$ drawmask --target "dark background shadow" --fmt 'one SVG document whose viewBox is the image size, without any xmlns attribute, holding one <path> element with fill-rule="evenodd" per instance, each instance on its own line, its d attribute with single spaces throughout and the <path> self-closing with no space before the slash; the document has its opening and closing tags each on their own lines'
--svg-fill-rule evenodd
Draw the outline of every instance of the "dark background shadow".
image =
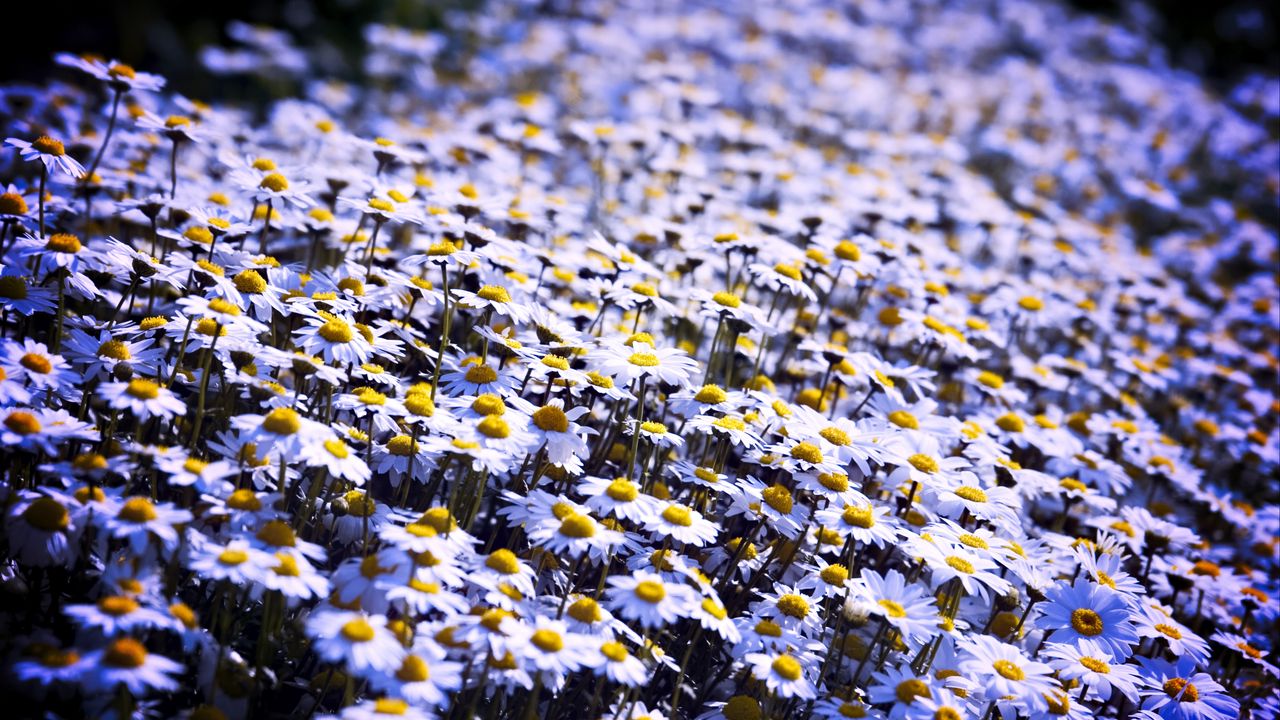
<svg viewBox="0 0 1280 720">
<path fill-rule="evenodd" d="M 5 10 L 10 40 L 0 44 L 0 82 L 27 81 L 38 82 L 50 75 L 53 51 L 92 52 L 165 75 L 173 89 L 194 97 L 221 97 L 223 88 L 199 65 L 195 50 L 208 44 L 227 44 L 225 26 L 232 19 L 289 30 L 303 46 L 325 45 L 333 58 L 344 58 L 348 67 L 356 67 L 364 44 L 361 30 L 368 22 L 385 22 L 418 29 L 438 28 L 446 10 L 479 6 L 479 0 L 286 0 L 274 3 L 257 0 L 69 0 L 51 3 L 10 2 Z M 1277 2 L 1250 0 L 1227 1 L 1179 0 L 1152 4 L 1158 23 L 1154 30 L 1178 65 L 1202 74 L 1221 88 L 1248 71 L 1280 72 L 1280 50 L 1277 46 Z M 1070 0 L 1076 9 L 1116 17 L 1127 9 L 1124 0 Z"/>
</svg>

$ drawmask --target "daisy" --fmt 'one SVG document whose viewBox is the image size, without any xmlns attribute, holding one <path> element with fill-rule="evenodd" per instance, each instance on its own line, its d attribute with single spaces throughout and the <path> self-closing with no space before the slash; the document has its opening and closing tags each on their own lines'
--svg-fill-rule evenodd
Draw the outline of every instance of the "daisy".
<svg viewBox="0 0 1280 720">
<path fill-rule="evenodd" d="M 76 604 L 65 606 L 64 611 L 74 622 L 82 627 L 94 630 L 104 636 L 112 636 L 120 634 L 139 634 L 143 631 L 156 628 L 167 628 L 172 626 L 174 622 L 167 614 L 146 606 L 133 597 L 122 595 L 109 595 L 101 598 L 94 604 Z"/>
<path fill-rule="evenodd" d="M 634 379 L 653 378 L 661 382 L 681 386 L 687 384 L 690 377 L 698 368 L 698 362 L 677 348 L 658 349 L 648 344 L 639 342 L 630 347 L 622 344 L 609 342 L 597 354 L 595 359 L 602 374 L 618 378 L 629 384 Z"/>
<path fill-rule="evenodd" d="M 132 66 L 116 61 L 110 61 L 95 57 L 73 55 L 68 53 L 57 53 L 54 60 L 62 65 L 78 69 L 105 83 L 117 92 L 153 92 L 161 90 L 165 85 L 165 79 L 161 76 L 136 70 Z"/>
<path fill-rule="evenodd" d="M 74 542 L 79 538 L 82 528 L 70 511 L 70 498 L 52 492 L 42 493 L 23 491 L 9 510 L 5 530 L 11 549 L 23 564 L 34 566 L 65 565 L 76 556 Z"/>
<path fill-rule="evenodd" d="M 635 523 L 641 523 L 662 513 L 660 502 L 649 495 L 643 493 L 637 484 L 623 477 L 612 479 L 593 477 L 586 477 L 578 486 L 579 494 L 586 498 L 585 504 L 599 515 L 606 517 L 612 516 Z M 692 510 L 689 519 L 692 526 Z"/>
<path fill-rule="evenodd" d="M 938 619 L 937 608 L 918 585 L 907 585 L 906 579 L 902 574 L 892 569 L 883 575 L 873 570 L 864 569 L 858 578 L 849 581 L 849 602 L 859 602 L 864 604 L 914 645 L 935 635 Z"/>
<path fill-rule="evenodd" d="M 1052 632 L 1055 642 L 1071 642 L 1092 638 L 1116 657 L 1128 657 L 1131 645 L 1138 642 L 1139 636 L 1133 623 L 1129 606 L 1124 597 L 1116 591 L 1081 578 L 1073 584 L 1058 583 L 1046 591 L 1047 604 L 1042 607 L 1043 618 L 1040 622 L 1045 629 Z"/>
<path fill-rule="evenodd" d="M 114 516 L 105 518 L 106 531 L 114 538 L 124 540 L 135 555 L 142 555 L 153 537 L 159 540 L 167 554 L 178 542 L 178 535 L 175 526 L 192 520 L 192 513 L 176 506 L 172 503 L 155 503 L 143 496 L 133 496 L 123 501 Z"/>
<path fill-rule="evenodd" d="M 806 670 L 803 655 L 799 656 L 786 653 L 775 654 L 763 653 L 748 653 L 743 658 L 751 668 L 752 676 L 763 682 L 770 692 L 782 698 L 798 698 L 804 700 L 816 698 L 816 690 L 806 677 Z"/>
<path fill-rule="evenodd" d="M 311 615 L 306 624 L 307 634 L 313 638 L 313 648 L 324 661 L 344 663 L 352 672 L 371 671 L 393 673 L 401 666 L 406 654 L 405 649 L 387 628 L 386 617 L 379 615 L 366 616 L 362 613 L 326 611 Z"/>
<path fill-rule="evenodd" d="M 1211 653 L 1208 643 L 1199 635 L 1175 619 L 1170 609 L 1156 601 L 1148 599 L 1141 604 L 1140 611 L 1131 615 L 1137 635 L 1141 638 L 1151 638 L 1168 646 L 1177 656 L 1191 658 L 1200 663 L 1207 663 Z"/>
<path fill-rule="evenodd" d="M 1197 672 L 1198 666 L 1192 658 L 1181 658 L 1174 664 L 1161 659 L 1140 657 L 1143 684 L 1141 708 L 1167 720 L 1190 718 L 1209 720 L 1224 720 L 1237 717 L 1240 709 L 1239 701 L 1227 694 L 1224 688 L 1207 673 Z"/>
<path fill-rule="evenodd" d="M 122 685 L 133 695 L 144 695 L 150 691 L 171 691 L 179 688 L 179 681 L 174 676 L 183 671 L 182 665 L 166 657 L 149 652 L 140 641 L 128 637 L 120 637 L 109 642 L 104 648 L 85 654 L 82 661 L 87 669 L 81 680 L 90 688 L 106 691 L 111 691 Z"/>
<path fill-rule="evenodd" d="M 167 388 L 154 381 L 143 378 L 136 378 L 127 382 L 108 382 L 99 386 L 98 395 L 107 402 L 108 406 L 116 410 L 127 410 L 143 421 L 155 417 L 166 419 L 186 414 L 187 404 L 180 400 Z"/>
<path fill-rule="evenodd" d="M 302 350 L 308 354 L 322 357 L 327 363 L 359 365 L 369 361 L 373 354 L 373 346 L 370 338 L 348 318 L 329 314 L 318 314 L 315 316 L 306 318 L 306 326 L 298 330 L 295 334 L 299 339 Z"/>
<path fill-rule="evenodd" d="M 1074 644 L 1052 643 L 1046 646 L 1044 653 L 1050 660 L 1049 665 L 1065 680 L 1077 680 L 1089 688 L 1091 694 L 1104 703 L 1108 701 L 1115 690 L 1131 701 L 1136 701 L 1141 680 L 1136 667 L 1116 660 L 1105 647 L 1090 639 L 1083 639 Z"/>
<path fill-rule="evenodd" d="M 539 618 L 535 624 L 521 627 L 524 644 L 516 643 L 517 651 L 532 663 L 538 670 L 556 678 L 562 677 L 579 669 L 593 660 L 598 651 L 591 639 L 568 630 L 564 621 Z"/>
<path fill-rule="evenodd" d="M 816 513 L 816 520 L 824 528 L 828 528 L 836 532 L 841 538 L 848 538 L 864 546 L 871 545 L 882 547 L 898 540 L 899 521 L 886 506 L 867 502 L 867 503 L 846 504 L 842 507 L 821 510 Z"/>
<path fill-rule="evenodd" d="M 645 520 L 645 527 L 656 537 L 664 538 L 669 537 L 681 543 L 700 547 L 714 541 L 719 531 L 715 524 L 702 516 L 699 512 L 679 503 L 670 503 L 660 509 L 655 505 L 652 513 Z"/>
<path fill-rule="evenodd" d="M 51 172 L 56 171 L 75 178 L 80 178 L 86 173 L 85 168 L 77 161 L 68 155 L 62 142 L 47 135 L 41 135 L 33 141 L 26 141 L 12 137 L 6 139 L 6 144 L 19 150 L 23 160 L 28 162 L 37 160 L 41 162 L 45 170 Z"/>
<path fill-rule="evenodd" d="M 0 362 L 7 376 L 22 380 L 34 390 L 58 390 L 72 383 L 76 375 L 62 356 L 50 352 L 46 345 L 26 339 L 21 343 L 6 342 L 4 346 L 4 355 Z"/>
<path fill-rule="evenodd" d="M 589 412 L 589 408 L 580 406 L 566 410 L 563 400 L 557 398 L 540 407 L 528 406 L 527 411 L 531 420 L 530 430 L 535 438 L 541 440 L 541 447 L 545 448 L 547 461 L 555 465 L 563 465 L 569 462 L 571 458 L 584 456 L 588 450 L 587 437 L 594 431 L 583 427 L 576 422 Z"/>
<path fill-rule="evenodd" d="M 597 646 L 594 652 L 588 654 L 584 662 L 594 673 L 611 681 L 630 687 L 640 687 L 649 680 L 650 674 L 643 663 L 631 653 L 625 645 L 615 640 L 607 638 L 597 638 Z"/>
<path fill-rule="evenodd" d="M 390 674 L 376 674 L 370 679 L 375 686 L 413 703 L 419 703 L 431 706 L 440 706 L 447 703 L 449 693 L 460 689 L 462 682 L 462 664 L 446 660 L 446 654 L 436 643 L 427 638 L 419 637 L 406 654 L 399 668 Z"/>
<path fill-rule="evenodd" d="M 226 580 L 238 586 L 246 586 L 258 581 L 266 570 L 271 556 L 251 546 L 247 540 L 236 539 L 224 544 L 209 542 L 195 542 L 186 565 L 201 577 L 211 580 Z"/>
<path fill-rule="evenodd" d="M 894 720 L 905 717 L 915 711 L 918 702 L 945 697 L 946 689 L 939 684 L 927 673 L 922 677 L 916 674 L 906 662 L 898 667 L 890 668 L 874 673 L 868 681 L 867 698 L 870 703 L 878 705 L 892 704 L 888 717 Z"/>
<path fill-rule="evenodd" d="M 608 582 L 609 588 L 606 594 L 609 607 L 626 619 L 636 621 L 644 628 L 654 628 L 673 623 L 691 613 L 698 603 L 697 595 L 693 589 L 683 584 L 666 582 L 657 574 L 640 572 L 632 575 L 609 577 Z"/>
<path fill-rule="evenodd" d="M 1050 666 L 1027 658 L 1020 649 L 985 635 L 976 635 L 962 640 L 960 645 L 967 658 L 960 662 L 959 669 L 964 675 L 974 680 L 982 690 L 983 699 L 1000 703 L 1011 702 L 1027 712 L 1039 712 L 1046 708 L 1046 695 L 1058 689 L 1058 682 L 1053 678 Z"/>
<path fill-rule="evenodd" d="M 931 587 L 936 588 L 953 579 L 957 579 L 966 594 L 977 594 L 986 599 L 989 591 L 1003 595 L 1010 587 L 1010 583 L 993 572 L 997 567 L 994 562 L 973 552 L 965 545 L 943 546 L 921 539 L 910 544 L 910 552 L 924 560 L 931 571 Z"/>
</svg>

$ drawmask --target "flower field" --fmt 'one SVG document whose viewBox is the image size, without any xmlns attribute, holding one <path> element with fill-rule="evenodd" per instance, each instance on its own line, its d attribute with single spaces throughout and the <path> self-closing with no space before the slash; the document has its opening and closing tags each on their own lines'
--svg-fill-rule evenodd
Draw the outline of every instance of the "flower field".
<svg viewBox="0 0 1280 720">
<path fill-rule="evenodd" d="M 431 32 L 369 25 L 363 66 L 334 74 L 323 52 L 272 29 L 233 24 L 230 45 L 198 50 L 209 74 L 272 88 L 260 107 L 181 96 L 158 69 L 63 53 L 45 84 L 0 86 L 0 502 L 0 659 L 11 717 L 779 720 L 784 718 L 1221 720 L 1280 716 L 1276 643 L 1280 570 L 1280 394 L 1280 79 L 1253 75 L 1224 91 L 1169 63 L 1147 30 L 1044 3 L 613 2 L 490 3 Z"/>
</svg>

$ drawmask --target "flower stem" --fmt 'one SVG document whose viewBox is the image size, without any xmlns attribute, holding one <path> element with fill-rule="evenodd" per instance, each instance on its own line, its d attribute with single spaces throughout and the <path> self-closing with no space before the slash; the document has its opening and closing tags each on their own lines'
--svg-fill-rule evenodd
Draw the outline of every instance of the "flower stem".
<svg viewBox="0 0 1280 720">
<path fill-rule="evenodd" d="M 119 104 L 122 97 L 122 92 L 115 88 L 111 112 L 103 141 L 93 161 L 87 171 L 85 176 L 85 182 L 89 183 L 104 156 L 107 147 L 111 138 L 117 120 Z"/>
</svg>

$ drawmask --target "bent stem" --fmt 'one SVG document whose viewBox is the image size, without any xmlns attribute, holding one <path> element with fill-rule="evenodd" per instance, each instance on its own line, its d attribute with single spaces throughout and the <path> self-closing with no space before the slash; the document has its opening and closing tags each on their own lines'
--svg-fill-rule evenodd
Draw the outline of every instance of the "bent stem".
<svg viewBox="0 0 1280 720">
<path fill-rule="evenodd" d="M 444 302 L 443 321 L 442 325 L 441 338 L 438 349 L 435 370 L 432 381 L 431 390 L 431 399 L 435 400 L 442 367 L 449 342 L 450 330 L 452 316 L 450 300 L 449 278 L 447 265 L 442 265 Z"/>
<path fill-rule="evenodd" d="M 111 112 L 105 133 L 103 142 L 98 151 L 85 176 L 85 182 L 89 183 L 104 156 L 115 126 L 117 121 L 118 111 L 122 93 L 119 89 L 115 89 Z"/>
<path fill-rule="evenodd" d="M 41 237 L 45 237 L 45 215 L 44 210 L 46 189 L 46 185 L 48 174 L 48 168 L 41 162 L 41 174 L 39 188 L 38 206 L 39 230 Z"/>
</svg>

